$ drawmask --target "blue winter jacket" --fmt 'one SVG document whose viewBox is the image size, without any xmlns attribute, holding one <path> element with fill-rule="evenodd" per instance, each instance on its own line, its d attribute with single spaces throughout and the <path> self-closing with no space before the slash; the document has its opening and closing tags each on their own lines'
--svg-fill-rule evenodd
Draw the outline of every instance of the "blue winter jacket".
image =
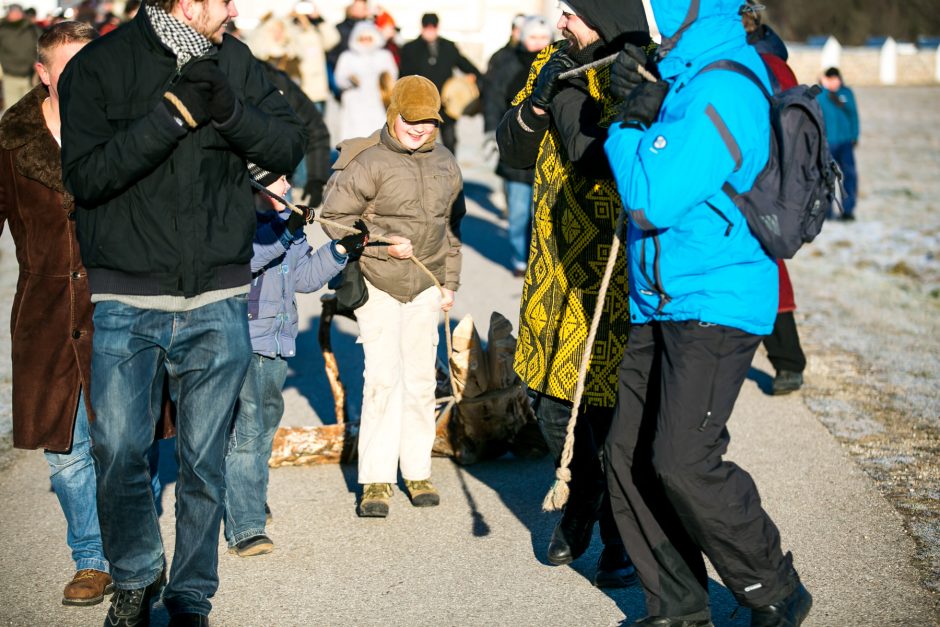
<svg viewBox="0 0 940 627">
<path fill-rule="evenodd" d="M 295 340 L 298 334 L 298 315 L 295 297 L 295 292 L 306 293 L 318 290 L 346 266 L 346 256 L 338 254 L 332 241 L 314 252 L 301 231 L 294 238 L 286 229 L 284 220 L 289 214 L 289 210 L 278 214 L 273 211 L 257 212 L 257 227 L 254 239 L 251 263 L 252 277 L 248 306 L 249 328 L 253 352 L 270 357 L 280 356 L 290 357 L 296 354 Z"/>
<path fill-rule="evenodd" d="M 832 92 L 824 88 L 817 98 L 822 109 L 826 126 L 827 140 L 830 146 L 836 146 L 857 141 L 859 134 L 859 118 L 854 94 L 848 87 L 842 86 L 838 91 Z"/>
<path fill-rule="evenodd" d="M 696 320 L 734 327 L 758 335 L 771 333 L 778 301 L 778 273 L 775 260 L 767 254 L 748 228 L 745 218 L 721 189 L 726 180 L 741 192 L 749 189 L 769 158 L 769 105 L 759 89 L 745 77 L 723 69 L 695 76 L 706 65 L 721 58 L 737 61 L 751 69 L 769 87 L 769 77 L 759 56 L 748 43 L 737 10 L 742 0 L 652 0 L 651 7 L 663 37 L 658 68 L 670 88 L 656 122 L 646 130 L 611 125 L 605 147 L 629 219 L 628 232 L 631 322 Z"/>
</svg>

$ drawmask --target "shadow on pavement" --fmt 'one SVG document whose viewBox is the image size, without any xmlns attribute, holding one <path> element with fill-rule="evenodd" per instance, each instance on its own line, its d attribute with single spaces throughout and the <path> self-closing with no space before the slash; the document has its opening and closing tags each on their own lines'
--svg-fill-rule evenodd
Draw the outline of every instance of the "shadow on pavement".
<svg viewBox="0 0 940 627">
<path fill-rule="evenodd" d="M 483 257 L 507 269 L 512 271 L 508 235 L 505 227 L 469 214 L 461 221 L 461 238 L 464 246 L 474 249 Z"/>
<path fill-rule="evenodd" d="M 755 382 L 759 389 L 766 395 L 773 395 L 772 389 L 773 383 L 773 376 L 766 372 L 752 366 L 749 370 L 746 377 L 749 380 Z"/>
<path fill-rule="evenodd" d="M 494 190 L 487 184 L 471 180 L 464 179 L 464 193 L 466 198 L 471 200 L 483 209 L 499 217 L 504 215 L 503 210 L 494 204 L 492 197 Z"/>
</svg>

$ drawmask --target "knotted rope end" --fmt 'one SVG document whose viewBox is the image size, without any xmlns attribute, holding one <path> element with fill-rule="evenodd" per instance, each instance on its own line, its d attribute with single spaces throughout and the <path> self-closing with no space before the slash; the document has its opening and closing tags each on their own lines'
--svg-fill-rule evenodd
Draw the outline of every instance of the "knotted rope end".
<svg viewBox="0 0 940 627">
<path fill-rule="evenodd" d="M 558 511 L 564 508 L 569 497 L 570 492 L 569 483 L 571 479 L 571 473 L 569 469 L 565 467 L 561 467 L 556 470 L 556 479 L 543 500 L 542 508 L 544 512 Z"/>
</svg>

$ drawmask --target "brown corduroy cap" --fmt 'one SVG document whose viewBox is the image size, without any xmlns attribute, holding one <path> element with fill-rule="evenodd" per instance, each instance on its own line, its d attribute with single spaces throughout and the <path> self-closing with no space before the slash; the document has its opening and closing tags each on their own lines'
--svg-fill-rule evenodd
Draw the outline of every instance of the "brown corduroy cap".
<svg viewBox="0 0 940 627">
<path fill-rule="evenodd" d="M 435 120 L 444 122 L 440 114 L 441 102 L 440 95 L 434 84 L 429 80 L 423 77 L 415 75 L 409 75 L 401 78 L 396 82 L 392 91 L 390 103 L 387 112 L 387 119 L 389 130 L 394 133 L 394 123 L 396 116 L 400 114 L 403 119 L 409 122 L 416 122 L 426 120 Z"/>
</svg>

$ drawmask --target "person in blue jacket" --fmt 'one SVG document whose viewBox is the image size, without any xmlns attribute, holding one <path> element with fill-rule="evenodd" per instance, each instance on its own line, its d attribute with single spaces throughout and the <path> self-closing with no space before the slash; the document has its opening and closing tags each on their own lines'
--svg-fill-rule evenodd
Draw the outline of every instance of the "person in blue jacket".
<svg viewBox="0 0 940 627">
<path fill-rule="evenodd" d="M 854 211 L 856 203 L 858 180 L 854 154 L 854 149 L 859 139 L 859 117 L 855 97 L 851 89 L 845 86 L 839 68 L 831 67 L 825 71 L 820 79 L 823 90 L 817 97 L 823 112 L 826 128 L 826 134 L 830 152 L 842 171 L 844 191 L 842 203 L 842 220 L 855 220 Z"/>
<path fill-rule="evenodd" d="M 770 81 L 761 58 L 747 42 L 738 11 L 741 0 L 651 0 L 653 14 L 664 39 L 653 61 L 640 49 L 627 44 L 612 68 L 612 92 L 623 99 L 618 122 L 611 126 L 605 148 L 628 217 L 629 289 L 632 327 L 619 373 L 618 405 L 605 448 L 610 495 L 616 522 L 645 589 L 648 617 L 637 624 L 696 627 L 711 626 L 705 554 L 740 604 L 752 609 L 751 626 L 799 625 L 808 613 L 812 598 L 801 584 L 789 554 L 782 554 L 778 529 L 761 506 L 758 491 L 748 472 L 721 458 L 730 440 L 726 425 L 761 338 L 772 331 L 777 308 L 778 281 L 776 264 L 749 230 L 745 218 L 721 189 L 728 182 L 738 190 L 748 190 L 768 160 L 770 136 L 769 104 L 761 92 L 747 77 L 725 69 L 699 72 L 715 61 L 728 60 L 743 64 L 770 89 Z M 662 78 L 655 82 L 644 81 L 637 70 L 642 64 Z"/>
<path fill-rule="evenodd" d="M 356 223 L 359 232 L 328 243 L 314 251 L 306 240 L 303 227 L 309 217 L 310 207 L 304 207 L 305 215 L 285 210 L 278 212 L 273 200 L 262 194 L 256 194 L 257 229 L 254 237 L 251 264 L 252 277 L 248 299 L 249 329 L 253 354 L 246 378 L 240 391 L 228 451 L 225 458 L 225 478 L 226 486 L 224 532 L 231 552 L 244 557 L 272 552 L 274 546 L 265 529 L 268 465 L 274 436 L 283 413 L 282 388 L 286 379 L 288 365 L 284 359 L 295 356 L 298 331 L 298 313 L 294 294 L 317 291 L 345 267 L 350 254 L 360 253 L 369 237 L 364 223 Z M 269 172 L 254 164 L 249 164 L 250 178 L 283 197 L 291 187 L 285 176 Z"/>
</svg>

